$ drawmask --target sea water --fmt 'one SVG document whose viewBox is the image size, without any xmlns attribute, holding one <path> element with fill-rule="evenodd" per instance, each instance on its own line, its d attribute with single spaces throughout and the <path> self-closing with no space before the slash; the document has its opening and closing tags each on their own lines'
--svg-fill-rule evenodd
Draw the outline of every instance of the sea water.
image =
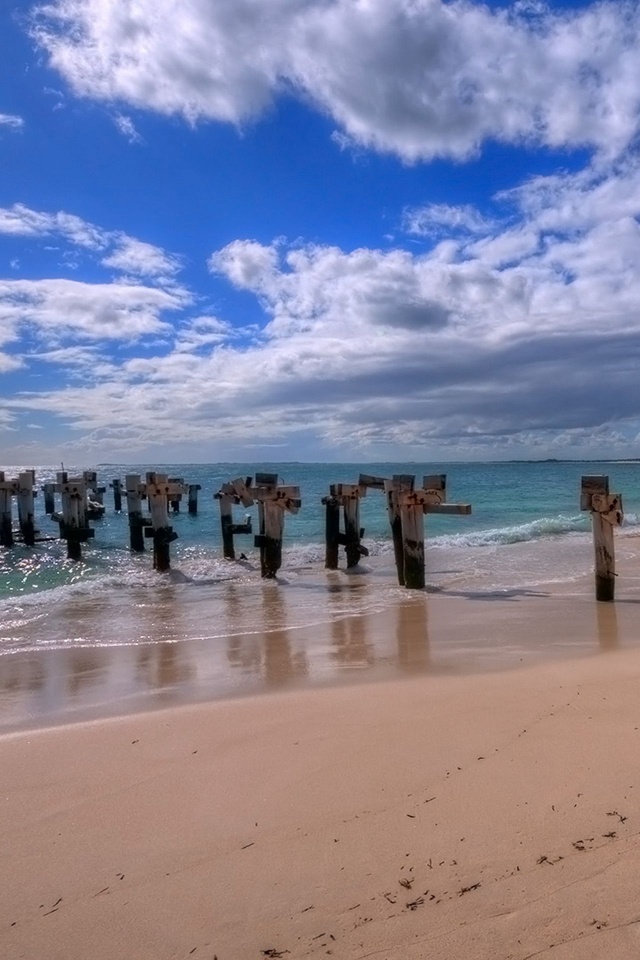
<svg viewBox="0 0 640 960">
<path fill-rule="evenodd" d="M 254 692 L 284 683 L 334 682 L 358 672 L 450 669 L 523 659 L 521 641 L 506 645 L 475 619 L 453 637 L 428 623 L 430 594 L 476 599 L 565 596 L 585 590 L 585 576 L 594 568 L 589 516 L 578 509 L 581 474 L 609 474 L 611 491 L 623 494 L 625 525 L 616 534 L 618 557 L 632 561 L 640 550 L 640 462 L 583 463 L 554 461 L 530 463 L 310 463 L 96 465 L 99 483 L 106 488 L 104 517 L 94 522 L 95 538 L 82 546 L 82 562 L 66 560 L 66 545 L 58 540 L 0 550 L 0 727 L 95 709 L 100 702 L 122 713 L 143 691 L 158 702 L 170 702 L 173 694 L 199 699 Z M 360 472 L 387 477 L 397 474 L 447 474 L 447 501 L 473 504 L 471 516 L 425 516 L 427 594 L 398 587 L 383 492 L 370 488 L 360 507 L 369 557 L 347 574 L 342 553 L 339 572 L 324 571 L 324 509 L 321 502 L 333 482 L 356 482 Z M 282 568 L 276 581 L 261 581 L 258 552 L 251 536 L 236 536 L 236 563 L 222 559 L 219 505 L 212 497 L 226 480 L 260 471 L 277 473 L 283 483 L 300 485 L 302 507 L 298 515 L 286 515 Z M 152 568 L 152 552 L 131 553 L 126 508 L 116 514 L 109 482 L 150 469 L 199 484 L 198 516 L 189 516 L 185 499 L 170 520 L 179 537 L 171 546 L 171 571 L 158 575 Z M 42 535 L 56 536 L 58 526 L 45 514 L 41 492 L 36 501 L 36 524 Z M 36 466 L 38 488 L 55 477 L 55 467 Z M 236 521 L 249 513 L 257 530 L 256 508 L 234 507 Z M 510 636 L 523 636 L 528 626 L 514 621 Z M 565 640 L 560 628 L 551 642 L 560 650 Z M 26 467 L 5 466 L 8 477 Z M 518 604 L 511 604 L 509 616 L 518 617 Z M 81 466 L 65 465 L 72 476 Z"/>
</svg>

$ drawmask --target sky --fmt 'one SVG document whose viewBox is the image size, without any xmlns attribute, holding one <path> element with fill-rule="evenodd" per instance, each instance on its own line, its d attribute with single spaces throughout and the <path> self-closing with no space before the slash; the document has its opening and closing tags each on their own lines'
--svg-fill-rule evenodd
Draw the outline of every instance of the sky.
<svg viewBox="0 0 640 960">
<path fill-rule="evenodd" d="M 456 461 L 640 457 L 640 0 L 605 2 L 426 0 L 54 0 L 2 4 L 0 18 L 0 463 L 72 462 Z"/>
</svg>

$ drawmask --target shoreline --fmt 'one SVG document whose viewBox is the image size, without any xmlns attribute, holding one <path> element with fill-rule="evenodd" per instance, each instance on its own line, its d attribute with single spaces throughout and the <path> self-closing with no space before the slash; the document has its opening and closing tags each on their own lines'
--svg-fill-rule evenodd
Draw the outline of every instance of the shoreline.
<svg viewBox="0 0 640 960">
<path fill-rule="evenodd" d="M 453 960 L 521 960 L 550 952 L 556 960 L 625 959 L 637 952 L 640 936 L 636 867 L 640 813 L 640 785 L 636 763 L 640 732 L 640 651 L 614 651 L 607 657 L 557 661 L 525 669 L 469 676 L 440 676 L 223 701 L 9 736 L 0 739 L 0 789 L 5 873 L 13 879 L 0 906 L 0 953 L 32 960 L 162 960 L 177 957 L 228 960 L 317 957 Z"/>
<path fill-rule="evenodd" d="M 547 589 L 486 592 L 398 594 L 396 601 L 381 610 L 303 626 L 289 627 L 272 612 L 281 612 L 279 588 L 264 592 L 276 608 L 264 607 L 268 626 L 261 631 L 216 639 L 44 650 L 5 654 L 0 660 L 0 736 L 13 730 L 30 729 L 140 713 L 186 704 L 236 700 L 288 691 L 364 686 L 402 678 L 493 673 L 540 663 L 594 656 L 636 646 L 637 565 L 619 585 L 615 604 L 598 604 L 591 595 L 591 580 L 586 578 L 568 595 L 556 584 Z M 352 586 L 361 587 L 361 577 Z"/>
</svg>

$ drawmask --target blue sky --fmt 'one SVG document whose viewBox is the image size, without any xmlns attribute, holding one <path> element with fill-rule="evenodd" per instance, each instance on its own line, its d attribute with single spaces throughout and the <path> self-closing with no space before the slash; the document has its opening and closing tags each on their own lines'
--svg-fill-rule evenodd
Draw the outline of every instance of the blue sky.
<svg viewBox="0 0 640 960">
<path fill-rule="evenodd" d="M 640 348 L 640 160 L 637 149 L 640 114 L 640 3 L 479 3 L 433 0 L 219 0 L 210 2 L 53 0 L 45 7 L 23 2 L 0 12 L 0 446 L 3 462 L 226 460 L 507 459 L 521 457 L 640 456 L 640 391 L 636 383 Z"/>
</svg>

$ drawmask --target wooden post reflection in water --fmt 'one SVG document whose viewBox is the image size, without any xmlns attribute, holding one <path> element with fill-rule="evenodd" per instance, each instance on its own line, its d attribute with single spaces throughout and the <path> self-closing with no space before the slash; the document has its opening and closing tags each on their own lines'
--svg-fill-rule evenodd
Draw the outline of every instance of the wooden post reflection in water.
<svg viewBox="0 0 640 960">
<path fill-rule="evenodd" d="M 331 630 L 333 645 L 332 658 L 345 666 L 371 666 L 375 660 L 375 654 L 369 638 L 369 616 L 365 613 L 349 612 L 353 607 L 353 599 L 367 591 L 369 586 L 363 578 L 346 579 L 333 575 L 330 580 L 328 590 L 332 617 Z"/>
<path fill-rule="evenodd" d="M 309 672 L 306 651 L 293 652 L 291 648 L 291 634 L 287 627 L 286 601 L 283 591 L 274 585 L 263 585 L 262 590 L 263 616 L 264 633 L 263 637 L 264 651 L 264 678 L 267 686 L 281 686 L 295 678 L 304 676 Z"/>
<path fill-rule="evenodd" d="M 396 630 L 398 663 L 400 670 L 408 672 L 418 672 L 426 670 L 430 664 L 430 652 L 428 628 L 428 602 L 426 597 L 419 596 L 417 602 L 399 603 L 397 609 L 397 626 Z"/>
<path fill-rule="evenodd" d="M 597 603 L 595 606 L 596 613 L 597 631 L 599 646 L 602 652 L 608 652 L 619 648 L 619 639 L 617 617 L 617 610 L 615 604 L 607 604 Z"/>
</svg>

